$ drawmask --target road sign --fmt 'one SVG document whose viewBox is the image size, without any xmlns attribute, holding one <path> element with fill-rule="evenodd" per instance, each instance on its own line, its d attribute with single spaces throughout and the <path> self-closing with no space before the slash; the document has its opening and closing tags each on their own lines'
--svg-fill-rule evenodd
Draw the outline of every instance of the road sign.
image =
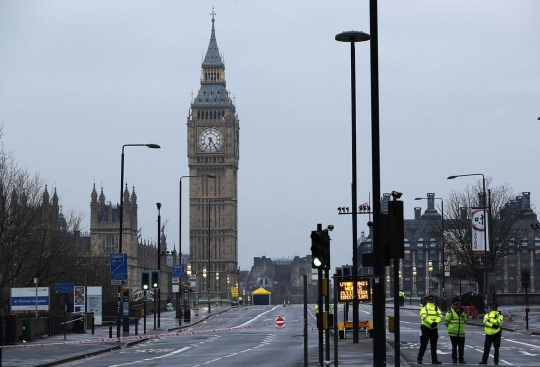
<svg viewBox="0 0 540 367">
<path fill-rule="evenodd" d="M 181 287 L 177 284 L 173 284 L 172 287 L 172 292 L 175 293 L 180 291 L 179 287 Z"/>
<path fill-rule="evenodd" d="M 194 289 L 196 288 L 196 281 L 191 281 L 190 283 L 190 287 Z"/>
<path fill-rule="evenodd" d="M 173 268 L 173 272 L 172 276 L 177 278 L 181 278 L 184 277 L 184 265 L 174 265 Z"/>
<path fill-rule="evenodd" d="M 338 302 L 352 301 L 354 294 L 354 290 L 352 278 L 348 277 L 343 277 L 337 281 L 338 289 Z M 370 301 L 370 279 L 366 277 L 357 277 L 357 295 L 359 300 Z"/>
<path fill-rule="evenodd" d="M 74 290 L 74 283 L 56 283 L 55 285 L 55 289 L 56 293 L 66 293 L 73 294 Z"/>
<path fill-rule="evenodd" d="M 192 274 L 190 277 L 190 280 L 195 281 L 196 279 L 196 274 Z"/>
<path fill-rule="evenodd" d="M 179 284 L 180 282 L 180 278 L 176 277 L 173 277 L 172 280 L 172 284 Z"/>
<path fill-rule="evenodd" d="M 238 297 L 238 287 L 231 287 L 231 296 L 234 297 Z"/>
<path fill-rule="evenodd" d="M 276 325 L 276 327 L 284 327 L 285 325 L 285 320 L 283 316 L 278 316 L 275 321 Z"/>
<path fill-rule="evenodd" d="M 116 284 L 119 280 L 121 286 L 121 281 L 126 281 L 127 283 L 128 277 L 127 254 L 110 254 L 110 273 L 111 283 L 112 285 L 114 280 Z"/>
</svg>

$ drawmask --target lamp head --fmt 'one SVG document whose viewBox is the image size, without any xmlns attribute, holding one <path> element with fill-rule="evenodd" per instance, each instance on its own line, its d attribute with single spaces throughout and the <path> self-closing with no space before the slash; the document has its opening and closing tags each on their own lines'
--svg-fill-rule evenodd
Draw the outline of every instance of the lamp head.
<svg viewBox="0 0 540 367">
<path fill-rule="evenodd" d="M 458 176 L 453 175 L 451 176 L 450 176 L 446 179 L 454 179 Z"/>
<path fill-rule="evenodd" d="M 161 203 L 157 202 L 159 203 L 156 203 L 156 205 L 158 209 L 158 211 L 161 207 Z"/>
<path fill-rule="evenodd" d="M 423 198 L 418 197 L 416 198 L 414 199 L 416 200 L 422 200 Z"/>
<path fill-rule="evenodd" d="M 396 200 L 400 198 L 401 198 L 402 194 L 401 192 L 393 191 L 392 190 L 391 194 L 394 200 Z"/>
<path fill-rule="evenodd" d="M 335 40 L 341 42 L 360 42 L 367 41 L 370 39 L 370 35 L 364 32 L 360 31 L 347 31 L 339 34 L 335 36 Z"/>
<path fill-rule="evenodd" d="M 156 144 L 146 144 L 146 145 L 148 148 L 159 149 L 161 148 L 160 145 Z"/>
</svg>

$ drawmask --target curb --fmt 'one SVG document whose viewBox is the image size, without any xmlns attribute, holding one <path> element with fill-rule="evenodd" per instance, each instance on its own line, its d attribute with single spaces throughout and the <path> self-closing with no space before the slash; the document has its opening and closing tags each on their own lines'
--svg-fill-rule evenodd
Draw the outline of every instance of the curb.
<svg viewBox="0 0 540 367">
<path fill-rule="evenodd" d="M 116 347 L 111 347 L 98 351 L 82 355 L 79 355 L 47 363 L 43 364 L 36 365 L 36 367 L 45 367 L 54 366 L 81 359 L 101 354 L 120 349 L 123 347 L 121 346 L 114 346 Z"/>
</svg>

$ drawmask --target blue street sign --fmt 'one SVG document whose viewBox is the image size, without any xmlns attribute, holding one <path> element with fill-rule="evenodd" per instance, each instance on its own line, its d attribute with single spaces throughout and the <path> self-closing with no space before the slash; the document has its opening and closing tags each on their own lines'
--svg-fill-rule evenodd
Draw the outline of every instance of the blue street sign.
<svg viewBox="0 0 540 367">
<path fill-rule="evenodd" d="M 74 283 L 55 283 L 55 289 L 56 293 L 69 293 L 73 294 L 74 292 Z"/>
<path fill-rule="evenodd" d="M 179 278 L 183 278 L 184 276 L 184 265 L 174 265 L 173 268 L 173 273 L 172 277 Z"/>
<path fill-rule="evenodd" d="M 127 254 L 110 254 L 110 276 L 111 280 L 124 281 L 128 281 Z"/>
</svg>

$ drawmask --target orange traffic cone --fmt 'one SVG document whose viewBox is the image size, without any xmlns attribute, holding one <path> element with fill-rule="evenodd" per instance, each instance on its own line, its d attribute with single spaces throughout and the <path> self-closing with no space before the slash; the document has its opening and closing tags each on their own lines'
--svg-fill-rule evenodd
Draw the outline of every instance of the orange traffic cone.
<svg viewBox="0 0 540 367">
<path fill-rule="evenodd" d="M 508 321 L 510 321 L 508 322 L 513 321 L 510 309 L 509 311 Z"/>
<path fill-rule="evenodd" d="M 288 302 L 288 306 L 290 306 L 290 299 Z"/>
</svg>

